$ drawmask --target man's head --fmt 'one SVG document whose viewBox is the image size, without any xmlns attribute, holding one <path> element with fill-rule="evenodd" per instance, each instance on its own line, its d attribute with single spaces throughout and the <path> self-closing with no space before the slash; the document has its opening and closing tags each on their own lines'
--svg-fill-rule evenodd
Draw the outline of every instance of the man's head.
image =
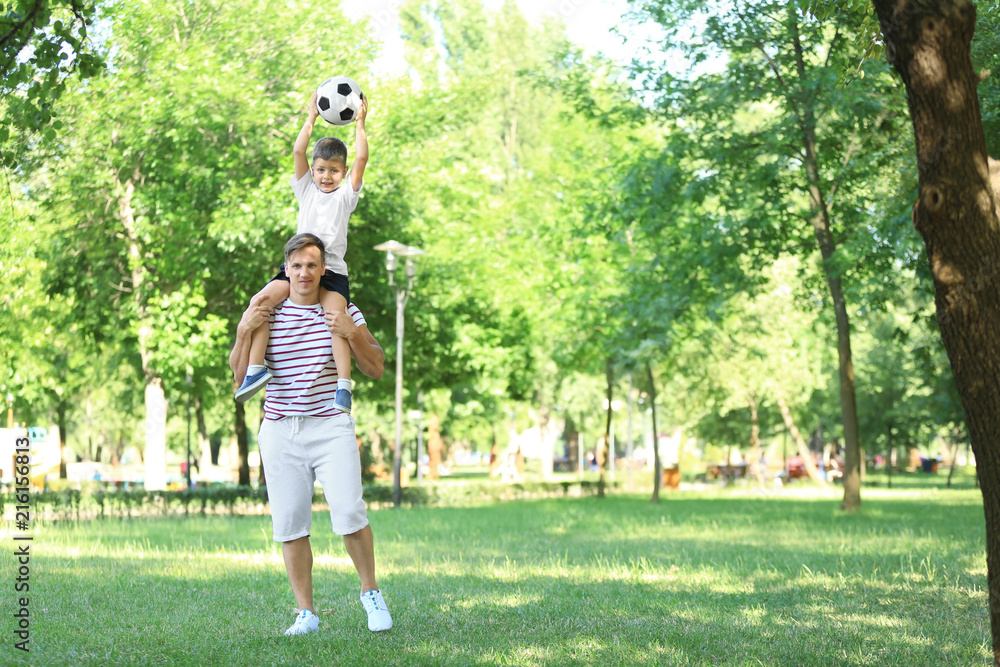
<svg viewBox="0 0 1000 667">
<path fill-rule="evenodd" d="M 293 302 L 302 305 L 310 305 L 319 301 L 319 295 L 320 281 L 325 271 L 324 259 L 325 255 L 325 247 L 321 239 L 312 234 L 304 233 L 293 236 L 287 243 L 285 249 L 285 272 L 290 281 L 290 297 Z"/>
<path fill-rule="evenodd" d="M 312 174 L 314 182 L 322 192 L 332 192 L 340 185 L 346 176 L 347 148 L 345 143 L 339 139 L 332 137 L 327 137 L 318 141 L 314 147 L 312 165 Z"/>
</svg>

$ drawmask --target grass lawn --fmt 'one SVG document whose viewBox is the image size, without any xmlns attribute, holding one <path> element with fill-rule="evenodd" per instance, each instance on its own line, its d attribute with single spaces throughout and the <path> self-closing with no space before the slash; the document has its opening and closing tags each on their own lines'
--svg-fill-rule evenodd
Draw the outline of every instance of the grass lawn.
<svg viewBox="0 0 1000 667">
<path fill-rule="evenodd" d="M 355 573 L 324 512 L 314 513 L 316 602 L 321 616 L 320 633 L 303 637 L 282 636 L 297 611 L 267 516 L 122 519 L 35 527 L 31 565 L 31 652 L 14 651 L 11 631 L 4 631 L 0 665 L 707 665 L 985 665 L 991 663 L 982 503 L 978 490 L 865 489 L 862 514 L 839 514 L 840 490 L 790 489 L 765 495 L 746 489 L 666 494 L 658 506 L 638 496 L 522 501 L 473 507 L 435 507 L 371 511 L 381 585 L 396 625 L 390 632 L 374 635 L 366 629 Z M 0 566 L 5 574 L 15 571 L 10 534 L 4 534 Z M 10 629 L 15 596 L 7 585 L 1 610 Z"/>
</svg>

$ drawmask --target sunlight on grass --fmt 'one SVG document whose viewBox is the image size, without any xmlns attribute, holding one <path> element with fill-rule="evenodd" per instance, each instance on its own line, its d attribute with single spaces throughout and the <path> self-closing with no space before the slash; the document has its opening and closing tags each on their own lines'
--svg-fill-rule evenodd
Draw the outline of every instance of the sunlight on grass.
<svg viewBox="0 0 1000 667">
<path fill-rule="evenodd" d="M 748 493 L 676 494 L 653 506 L 644 498 L 542 500 L 462 508 L 451 507 L 371 512 L 380 582 L 395 620 L 394 630 L 381 636 L 368 633 L 357 597 L 358 581 L 340 538 L 330 534 L 317 511 L 314 537 L 316 603 L 322 622 L 320 635 L 293 642 L 281 636 L 296 612 L 278 544 L 271 542 L 268 517 L 202 517 L 41 525 L 36 541 L 41 550 L 32 665 L 356 664 L 555 665 L 966 665 L 990 663 L 982 505 L 973 491 L 948 494 L 879 494 L 857 515 L 843 516 L 825 494 L 764 497 Z"/>
</svg>

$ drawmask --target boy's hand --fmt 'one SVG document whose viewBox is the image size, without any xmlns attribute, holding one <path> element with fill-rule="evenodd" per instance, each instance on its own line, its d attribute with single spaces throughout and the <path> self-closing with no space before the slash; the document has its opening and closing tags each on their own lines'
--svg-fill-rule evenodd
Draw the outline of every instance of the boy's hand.
<svg viewBox="0 0 1000 667">
<path fill-rule="evenodd" d="M 314 119 L 319 116 L 317 101 L 318 94 L 317 90 L 314 90 L 311 97 L 308 107 L 308 111 L 310 118 Z"/>
<path fill-rule="evenodd" d="M 368 109 L 368 96 L 363 96 L 361 100 L 361 104 L 357 111 L 355 121 L 363 126 L 367 115 Z"/>
</svg>

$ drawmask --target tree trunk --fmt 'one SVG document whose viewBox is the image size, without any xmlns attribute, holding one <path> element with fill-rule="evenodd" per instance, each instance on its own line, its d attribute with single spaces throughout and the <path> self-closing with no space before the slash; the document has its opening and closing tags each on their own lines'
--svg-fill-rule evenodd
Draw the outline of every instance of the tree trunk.
<svg viewBox="0 0 1000 667">
<path fill-rule="evenodd" d="M 66 446 L 66 402 L 59 400 L 56 407 L 57 419 L 57 423 L 59 431 L 59 450 L 60 454 L 59 475 L 59 479 L 67 479 L 67 472 L 65 452 Z"/>
<path fill-rule="evenodd" d="M 946 488 L 951 488 L 953 476 L 956 468 L 958 444 L 957 439 L 953 443 L 951 453 L 951 460 L 949 468 L 949 472 L 946 485 Z"/>
<path fill-rule="evenodd" d="M 816 121 L 812 98 L 804 95 L 800 101 L 803 112 L 799 115 L 799 126 L 803 147 L 804 165 L 806 170 L 812 223 L 823 261 L 823 266 L 834 307 L 837 332 L 837 342 L 841 407 L 845 446 L 844 495 L 841 508 L 846 511 L 860 510 L 861 460 L 855 384 L 850 338 L 850 325 L 841 281 L 833 266 L 833 257 L 836 250 L 836 245 L 831 232 L 831 224 L 828 204 L 825 200 L 818 160 L 818 152 L 816 134 Z M 792 15 L 791 23 L 798 73 L 801 80 L 805 81 L 805 60 L 799 37 L 797 19 Z"/>
<path fill-rule="evenodd" d="M 436 480 L 440 478 L 440 467 L 443 461 L 444 442 L 440 432 L 440 417 L 435 413 L 430 413 L 428 420 L 428 428 L 427 447 L 429 459 L 429 466 L 428 479 L 432 480 Z"/>
<path fill-rule="evenodd" d="M 244 403 L 235 402 L 235 430 L 237 442 L 239 462 L 238 475 L 238 484 L 242 486 L 250 484 L 250 474 L 248 458 L 248 437 L 245 419 Z"/>
<path fill-rule="evenodd" d="M 887 487 L 891 489 L 892 485 L 893 452 L 894 446 L 893 439 L 892 422 L 890 420 L 887 426 L 887 435 L 888 441 L 886 466 L 887 476 Z"/>
<path fill-rule="evenodd" d="M 750 472 L 757 480 L 762 489 L 766 486 L 766 470 L 761 470 L 760 462 L 760 444 L 759 435 L 760 431 L 757 400 L 756 392 L 750 392 L 748 399 L 748 406 L 750 410 L 751 418 L 751 427 L 749 449 L 747 460 L 748 468 Z"/>
<path fill-rule="evenodd" d="M 147 275 L 140 238 L 135 225 L 135 213 L 132 205 L 136 181 L 142 177 L 137 167 L 134 174 L 123 182 L 117 181 L 122 191 L 119 201 L 119 220 L 123 226 L 129 249 L 129 265 L 132 283 L 132 297 L 136 307 L 136 319 L 140 355 L 145 383 L 145 449 L 143 457 L 145 474 L 144 485 L 147 490 L 162 490 L 166 488 L 166 424 L 167 404 L 161 378 L 152 366 L 152 339 L 153 328 L 145 303 L 144 285 Z"/>
<path fill-rule="evenodd" d="M 650 365 L 647 361 L 646 367 L 649 385 L 651 406 L 653 438 L 652 444 L 654 455 L 654 478 L 653 493 L 651 501 L 655 503 L 659 503 L 659 498 L 663 472 L 663 468 L 659 450 L 659 443 L 656 412 L 656 393 L 654 376 Z"/>
<path fill-rule="evenodd" d="M 542 447 L 541 473 L 542 479 L 547 481 L 553 479 L 553 465 L 555 454 L 551 445 L 555 440 L 550 432 L 552 428 L 551 409 L 543 379 L 539 383 L 536 393 L 539 429 Z"/>
<path fill-rule="evenodd" d="M 213 462 L 211 447 L 211 442 L 208 434 L 204 411 L 204 406 L 200 397 L 195 397 L 194 402 L 197 430 L 198 456 L 198 462 L 199 472 L 204 478 Z"/>
<path fill-rule="evenodd" d="M 817 483 L 824 484 L 824 480 L 820 476 L 818 470 L 813 460 L 812 453 L 797 427 L 792 417 L 789 407 L 782 397 L 777 400 L 782 417 L 788 431 L 791 435 L 796 445 L 799 455 L 803 460 L 803 464 L 810 479 Z"/>
<path fill-rule="evenodd" d="M 606 471 L 608 464 L 608 449 L 610 441 L 613 413 L 612 403 L 613 393 L 614 373 L 611 359 L 609 356 L 606 360 L 606 378 L 607 388 L 606 399 L 607 403 L 605 432 L 596 449 L 595 455 L 599 470 L 599 478 L 597 498 L 605 498 Z"/>
<path fill-rule="evenodd" d="M 899 71 L 906 86 L 914 131 L 919 180 L 919 193 L 912 218 L 926 245 L 934 285 L 937 319 L 965 414 L 984 504 L 988 574 L 987 578 L 994 664 L 1000 667 L 1000 337 L 1000 198 L 1000 164 L 988 158 L 977 93 L 979 78 L 973 70 L 970 51 L 976 16 L 975 6 L 967 0 L 920 1 L 874 0 L 890 63 Z"/>
</svg>

